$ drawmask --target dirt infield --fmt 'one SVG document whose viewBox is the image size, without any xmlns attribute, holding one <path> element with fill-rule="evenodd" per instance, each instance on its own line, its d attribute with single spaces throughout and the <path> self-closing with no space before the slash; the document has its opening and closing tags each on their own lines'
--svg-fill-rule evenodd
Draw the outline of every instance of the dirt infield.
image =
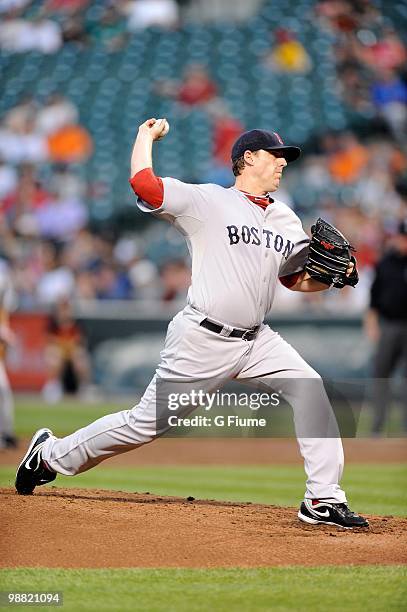
<svg viewBox="0 0 407 612">
<path fill-rule="evenodd" d="M 296 440 L 286 438 L 264 439 L 186 439 L 162 438 L 137 450 L 113 458 L 106 463 L 109 467 L 143 465 L 249 465 L 268 464 L 277 465 L 302 464 Z M 407 463 L 407 438 L 361 439 L 343 439 L 346 463 Z M 0 465 L 17 465 L 25 452 L 29 439 L 21 441 L 19 449 L 0 452 Z"/>
<path fill-rule="evenodd" d="M 303 565 L 309 566 L 355 564 L 407 564 L 407 519 L 391 517 L 370 517 L 371 528 L 355 531 L 343 530 L 328 526 L 318 527 L 308 526 L 299 522 L 296 515 L 297 509 L 242 503 L 233 503 L 154 496 L 148 494 L 50 487 L 32 496 L 19 496 L 11 489 L 0 489 L 0 532 L 1 544 L 0 567 L 61 567 L 65 568 L 100 567 L 235 567 Z"/>
</svg>

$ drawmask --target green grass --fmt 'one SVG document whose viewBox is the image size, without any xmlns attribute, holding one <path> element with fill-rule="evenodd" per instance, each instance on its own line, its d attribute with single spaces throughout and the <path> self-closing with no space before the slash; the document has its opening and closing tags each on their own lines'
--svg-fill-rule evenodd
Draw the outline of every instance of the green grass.
<svg viewBox="0 0 407 612">
<path fill-rule="evenodd" d="M 116 402 L 108 401 L 95 404 L 84 403 L 74 399 L 70 400 L 65 400 L 56 405 L 47 405 L 39 397 L 27 397 L 21 396 L 16 398 L 16 431 L 18 435 L 28 437 L 37 429 L 45 426 L 54 430 L 58 436 L 66 435 L 90 423 L 103 415 L 130 408 L 137 402 L 137 398 L 128 401 L 121 399 Z M 269 421 L 271 429 L 263 432 L 267 435 L 284 437 L 294 435 L 291 409 L 287 406 L 287 410 L 282 410 L 273 414 Z M 401 412 L 399 409 L 392 412 L 386 435 L 393 437 L 401 436 Z M 357 437 L 366 437 L 370 429 L 371 415 L 364 408 L 358 422 Z M 208 435 L 213 437 L 216 433 L 220 436 L 230 435 L 233 431 L 226 428 L 217 430 L 201 428 L 200 435 Z M 345 427 L 342 432 L 353 431 Z"/>
<path fill-rule="evenodd" d="M 47 405 L 39 399 L 23 398 L 17 398 L 15 415 L 16 425 L 16 431 L 19 436 L 31 437 L 34 431 L 41 427 L 48 427 L 55 430 L 58 435 L 66 435 L 90 423 L 103 415 L 113 413 L 117 411 L 129 408 L 131 404 L 118 403 L 88 404 L 80 402 L 74 400 L 70 401 L 66 400 L 56 405 Z"/>
<path fill-rule="evenodd" d="M 216 499 L 234 501 L 247 501 L 286 506 L 297 506 L 304 489 L 304 474 L 301 466 L 153 466 L 112 468 L 105 465 L 74 477 L 58 476 L 55 486 L 65 487 L 80 487 L 156 493 L 164 495 L 189 496 L 202 499 Z M 342 483 L 347 493 L 351 507 L 362 513 L 407 516 L 407 466 L 395 464 L 375 465 L 358 465 L 352 464 L 346 470 Z M 14 481 L 15 466 L 0 466 L 0 486 L 12 486 Z"/>
<path fill-rule="evenodd" d="M 151 612 L 240 611 L 247 612 L 300 610 L 318 612 L 335 611 L 359 612 L 364 608 L 370 612 L 404 611 L 407 593 L 406 584 L 406 569 L 402 567 L 353 566 L 352 567 L 224 569 L 196 570 L 184 569 L 133 569 L 95 570 L 29 569 L 3 570 L 0 574 L 0 589 L 4 591 L 63 591 L 63 610 L 116 611 L 138 610 Z M 53 608 L 35 607 L 40 611 Z"/>
</svg>

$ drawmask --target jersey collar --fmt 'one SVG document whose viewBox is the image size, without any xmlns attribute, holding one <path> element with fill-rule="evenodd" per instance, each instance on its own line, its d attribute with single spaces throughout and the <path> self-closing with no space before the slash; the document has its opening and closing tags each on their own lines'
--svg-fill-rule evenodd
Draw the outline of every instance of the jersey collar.
<svg viewBox="0 0 407 612">
<path fill-rule="evenodd" d="M 270 193 L 269 193 L 264 196 L 262 196 L 251 194 L 242 190 L 237 190 L 239 191 L 248 199 L 253 203 L 257 205 L 263 209 L 264 210 L 272 203 L 274 202 L 273 198 L 271 197 Z"/>
</svg>

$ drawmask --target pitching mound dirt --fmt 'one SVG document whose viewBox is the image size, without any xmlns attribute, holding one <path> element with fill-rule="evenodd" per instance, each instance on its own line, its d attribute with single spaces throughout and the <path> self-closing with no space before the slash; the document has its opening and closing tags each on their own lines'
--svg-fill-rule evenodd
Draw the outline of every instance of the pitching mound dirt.
<svg viewBox="0 0 407 612">
<path fill-rule="evenodd" d="M 91 567 L 206 567 L 306 565 L 310 566 L 352 564 L 401 564 L 407 561 L 407 519 L 391 517 L 369 517 L 372 527 L 356 531 L 343 530 L 327 526 L 315 527 L 301 524 L 296 517 L 297 509 L 242 503 L 233 503 L 154 496 L 147 493 L 131 493 L 99 490 L 67 489 L 49 487 L 31 496 L 19 496 L 11 489 L 0 489 L 0 534 L 1 544 L 0 567 L 37 566 L 74 568 Z"/>
</svg>

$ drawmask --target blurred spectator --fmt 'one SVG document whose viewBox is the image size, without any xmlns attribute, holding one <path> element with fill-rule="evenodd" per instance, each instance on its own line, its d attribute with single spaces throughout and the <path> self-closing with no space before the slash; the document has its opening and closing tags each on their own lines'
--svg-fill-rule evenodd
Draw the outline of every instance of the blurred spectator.
<svg viewBox="0 0 407 612">
<path fill-rule="evenodd" d="M 242 123 L 230 114 L 225 106 L 221 105 L 216 110 L 212 109 L 211 115 L 213 122 L 213 158 L 216 164 L 230 167 L 231 159 L 231 153 L 232 147 L 237 138 L 244 132 L 244 127 Z"/>
<path fill-rule="evenodd" d="M 72 124 L 61 128 L 56 132 L 49 136 L 48 143 L 49 154 L 51 161 L 59 163 L 70 163 L 84 161 L 91 155 L 93 148 L 91 137 L 86 129 L 79 125 Z"/>
<path fill-rule="evenodd" d="M 406 134 L 407 124 L 407 86 L 395 72 L 391 70 L 383 70 L 378 73 L 377 79 L 373 82 L 371 91 L 372 95 L 372 100 L 381 115 L 388 124 L 393 134 L 396 139 L 404 142 Z"/>
<path fill-rule="evenodd" d="M 366 28 L 373 27 L 381 22 L 381 16 L 377 8 L 368 0 L 322 0 L 316 4 L 315 10 L 316 14 L 321 20 L 323 24 L 342 34 L 351 34 L 355 32 L 360 25 Z"/>
<path fill-rule="evenodd" d="M 113 5 L 105 8 L 104 12 L 98 23 L 93 23 L 90 27 L 89 35 L 90 35 L 92 42 L 102 43 L 108 51 L 115 51 L 123 47 L 126 42 L 126 25 L 118 9 Z"/>
<path fill-rule="evenodd" d="M 52 198 L 34 214 L 39 234 L 41 237 L 57 239 L 64 241 L 68 240 L 87 224 L 88 216 L 87 209 L 81 201 L 75 198 L 68 198 L 64 199 L 60 198 L 54 193 Z"/>
<path fill-rule="evenodd" d="M 342 99 L 352 112 L 357 114 L 364 118 L 371 119 L 374 113 L 374 108 L 371 99 L 370 88 L 368 82 L 361 75 L 357 66 L 353 62 L 348 63 L 344 62 L 342 65 L 338 65 L 338 72 L 340 76 L 339 91 Z"/>
<path fill-rule="evenodd" d="M 66 242 L 64 249 L 64 258 L 66 265 L 75 272 L 82 270 L 88 269 L 105 256 L 98 249 L 97 238 L 86 227 L 78 231 L 72 239 Z M 110 252 L 105 257 L 110 259 Z"/>
<path fill-rule="evenodd" d="M 55 166 L 55 170 L 49 182 L 51 190 L 55 191 L 60 199 L 79 199 L 84 201 L 87 195 L 87 185 L 83 178 L 82 178 L 75 172 L 74 172 L 69 164 L 59 164 Z"/>
<path fill-rule="evenodd" d="M 59 93 L 55 93 L 50 95 L 43 106 L 38 110 L 35 125 L 38 132 L 47 136 L 54 133 L 67 126 L 78 122 L 78 111 L 74 104 Z"/>
<path fill-rule="evenodd" d="M 177 99 L 179 103 L 188 106 L 202 105 L 208 103 L 216 97 L 217 93 L 217 87 L 210 77 L 206 69 L 197 63 L 188 67 L 185 72 L 183 81 L 180 86 L 177 93 Z"/>
<path fill-rule="evenodd" d="M 183 260 L 175 260 L 173 261 L 169 261 L 161 267 L 160 273 L 162 284 L 162 301 L 167 302 L 181 300 L 185 299 L 188 287 L 190 286 L 191 278 L 191 273 L 189 268 Z"/>
<path fill-rule="evenodd" d="M 134 297 L 141 300 L 156 300 L 160 294 L 160 285 L 157 267 L 156 267 L 154 263 L 147 259 L 138 259 L 129 266 L 129 278 L 132 284 Z"/>
<path fill-rule="evenodd" d="M 212 122 L 212 162 L 204 176 L 203 181 L 218 184 L 225 187 L 230 187 L 234 182 L 234 177 L 231 168 L 231 150 L 234 143 L 240 134 L 244 132 L 244 126 L 238 119 L 234 118 L 228 110 L 226 105 L 221 99 L 217 99 L 208 108 L 208 113 Z"/>
<path fill-rule="evenodd" d="M 54 304 L 59 300 L 64 299 L 73 294 L 74 288 L 74 276 L 71 270 L 63 264 L 61 254 L 55 243 L 50 241 L 42 243 L 41 248 L 42 263 L 43 271 L 36 288 L 36 293 L 39 304 L 44 305 Z"/>
<path fill-rule="evenodd" d="M 124 2 L 121 9 L 128 19 L 128 30 L 135 31 L 153 26 L 160 26 L 166 28 L 175 28 L 179 22 L 179 6 L 175 0 L 132 0 Z"/>
<path fill-rule="evenodd" d="M 5 197 L 14 192 L 17 186 L 18 178 L 17 171 L 13 166 L 5 164 L 0 157 L 0 202 Z"/>
<path fill-rule="evenodd" d="M 31 1 L 32 0 L 0 0 L 0 14 L 11 12 L 15 12 L 22 9 L 28 5 Z"/>
<path fill-rule="evenodd" d="M 94 275 L 91 270 L 86 268 L 78 271 L 75 277 L 75 299 L 79 302 L 86 300 L 96 300 L 98 296 L 96 292 L 96 281 Z"/>
<path fill-rule="evenodd" d="M 338 0 L 334 1 L 330 0 L 322 0 L 316 4 L 315 9 L 316 14 L 321 18 L 325 24 L 330 24 L 331 27 L 340 31 L 346 32 L 353 31 L 355 28 L 357 23 L 352 11 L 351 3 L 344 0 Z"/>
<path fill-rule="evenodd" d="M 403 410 L 403 417 L 402 427 L 407 433 L 407 217 L 400 225 L 398 234 L 391 242 L 391 248 L 379 262 L 375 271 L 374 281 L 371 288 L 371 295 L 370 308 L 366 316 L 365 325 L 368 336 L 376 345 L 373 367 L 373 403 L 374 417 L 372 431 L 375 435 L 383 432 L 388 412 L 390 396 L 389 379 L 398 365 L 403 364 L 403 390 L 402 394 Z"/>
<path fill-rule="evenodd" d="M 62 37 L 61 30 L 57 23 L 51 20 L 38 17 L 30 21 L 23 19 L 15 18 L 11 15 L 6 15 L 2 24 L 0 24 L 0 48 L 12 52 L 20 52 L 37 51 L 46 54 L 56 53 L 62 44 Z"/>
<path fill-rule="evenodd" d="M 44 399 L 50 403 L 56 403 L 61 399 L 64 393 L 75 394 L 82 390 L 89 383 L 90 375 L 90 361 L 85 345 L 85 338 L 83 332 L 74 317 L 71 304 L 68 299 L 60 299 L 55 305 L 53 313 L 49 320 L 48 333 L 48 341 L 45 356 L 49 371 L 49 379 L 43 389 Z"/>
<path fill-rule="evenodd" d="M 3 122 L 6 129 L 16 133 L 23 133 L 27 130 L 27 125 L 31 125 L 36 116 L 38 110 L 38 106 L 32 96 L 30 95 L 24 97 L 21 102 L 9 110 L 6 114 Z"/>
<path fill-rule="evenodd" d="M 87 30 L 85 26 L 84 19 L 78 15 L 73 15 L 63 21 L 62 27 L 62 31 L 63 43 L 71 43 L 75 44 L 79 47 L 82 48 L 88 45 L 89 41 L 89 38 Z"/>
<path fill-rule="evenodd" d="M 33 119 L 25 121 L 25 126 L 17 131 L 8 128 L 4 125 L 0 125 L 0 156 L 6 161 L 15 164 L 28 163 L 37 163 L 47 160 L 48 156 L 48 149 L 46 139 L 41 135 L 35 132 L 35 124 Z"/>
<path fill-rule="evenodd" d="M 338 136 L 337 141 L 337 150 L 330 155 L 328 163 L 328 167 L 331 175 L 334 180 L 340 183 L 351 183 L 360 177 L 362 172 L 366 166 L 369 156 L 367 149 L 363 146 L 351 132 L 347 132 Z"/>
<path fill-rule="evenodd" d="M 388 215 L 393 218 L 400 214 L 402 206 L 402 199 L 396 190 L 395 186 L 398 176 L 401 176 L 407 168 L 407 160 L 402 151 L 388 142 L 382 141 L 376 142 L 372 141 L 369 147 L 370 156 L 363 175 L 355 188 L 354 197 L 355 203 L 357 203 L 366 214 L 373 215 L 382 215 L 382 217 Z M 383 210 L 383 202 L 386 202 L 385 210 Z"/>
<path fill-rule="evenodd" d="M 125 235 L 118 239 L 113 251 L 114 258 L 120 265 L 128 270 L 128 277 L 132 287 L 132 296 L 141 300 L 155 299 L 160 296 L 160 291 L 158 275 L 158 270 L 155 264 L 142 256 L 137 241 L 133 236 Z"/>
<path fill-rule="evenodd" d="M 0 156 L 7 162 L 18 164 L 29 162 L 36 163 L 48 160 L 59 163 L 71 163 L 85 160 L 91 154 L 93 147 L 91 138 L 87 130 L 77 123 L 78 119 L 78 111 L 74 104 L 59 93 L 54 93 L 48 99 L 44 106 L 38 107 L 30 97 L 7 113 L 0 127 Z"/>
<path fill-rule="evenodd" d="M 217 95 L 217 89 L 216 85 L 209 75 L 205 67 L 200 64 L 191 64 L 186 68 L 181 82 L 166 80 L 160 81 L 156 83 L 155 88 L 158 94 L 176 99 L 179 104 L 186 107 L 204 106 L 214 101 Z"/>
<path fill-rule="evenodd" d="M 95 268 L 95 277 L 96 298 L 102 300 L 126 300 L 132 298 L 132 286 L 126 271 L 124 269 L 120 269 L 108 262 L 100 262 Z"/>
<path fill-rule="evenodd" d="M 306 73 L 310 71 L 312 67 L 312 63 L 310 57 L 304 47 L 297 39 L 294 33 L 288 29 L 280 28 L 275 31 L 275 36 L 276 42 L 272 49 L 265 59 L 265 64 L 271 69 L 276 72 L 295 73 Z"/>
<path fill-rule="evenodd" d="M 2 201 L 2 211 L 9 223 L 11 228 L 21 235 L 36 235 L 38 230 L 34 215 L 36 211 L 43 207 L 51 198 L 51 194 L 43 188 L 41 184 L 37 179 L 34 167 L 28 165 L 21 168 L 20 176 L 15 190 L 7 195 Z"/>
<path fill-rule="evenodd" d="M 50 14 L 55 12 L 59 12 L 64 13 L 68 15 L 76 13 L 81 10 L 85 8 L 90 4 L 90 0 L 45 0 L 45 1 L 41 9 L 43 13 Z"/>
<path fill-rule="evenodd" d="M 31 33 L 32 43 L 32 49 L 47 54 L 56 53 L 62 45 L 62 34 L 60 26 L 54 21 L 39 17 L 33 20 Z"/>
<path fill-rule="evenodd" d="M 372 70 L 393 70 L 402 67 L 405 63 L 406 59 L 406 50 L 401 40 L 393 28 L 388 27 L 383 29 L 381 37 L 377 40 L 375 36 L 371 33 L 371 44 L 360 47 L 359 54 L 360 60 L 369 66 Z"/>
<path fill-rule="evenodd" d="M 25 52 L 29 50 L 33 50 L 32 28 L 30 23 L 24 19 L 16 18 L 11 14 L 7 14 L 1 19 L 4 20 L 0 24 L 0 49 L 1 49 L 11 52 Z"/>
<path fill-rule="evenodd" d="M 12 263 L 13 279 L 18 301 L 18 307 L 24 310 L 29 310 L 38 308 L 37 285 L 44 273 L 44 268 L 42 264 L 41 248 L 38 242 L 30 239 L 19 239 L 17 246 L 13 253 Z"/>
</svg>

